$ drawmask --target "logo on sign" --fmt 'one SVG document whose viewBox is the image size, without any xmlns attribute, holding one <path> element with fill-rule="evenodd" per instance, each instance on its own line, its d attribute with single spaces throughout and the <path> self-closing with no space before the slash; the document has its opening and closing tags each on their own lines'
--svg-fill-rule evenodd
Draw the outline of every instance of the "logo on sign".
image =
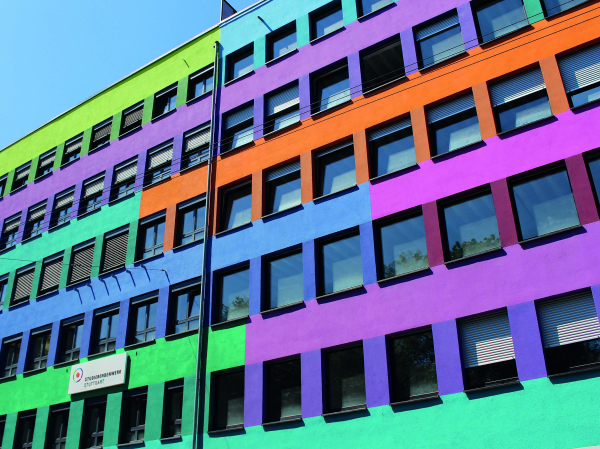
<svg viewBox="0 0 600 449">
<path fill-rule="evenodd" d="M 73 377 L 73 382 L 76 383 L 80 382 L 83 378 L 83 372 L 82 368 L 79 368 L 74 372 Z"/>
</svg>

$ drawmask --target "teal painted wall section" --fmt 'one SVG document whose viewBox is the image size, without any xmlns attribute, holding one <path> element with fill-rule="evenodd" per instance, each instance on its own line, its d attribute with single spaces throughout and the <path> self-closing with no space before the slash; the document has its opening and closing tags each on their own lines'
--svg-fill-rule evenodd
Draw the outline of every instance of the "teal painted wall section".
<svg viewBox="0 0 600 449">
<path fill-rule="evenodd" d="M 46 440 L 46 433 L 48 429 L 48 425 L 50 408 L 48 407 L 43 407 L 37 409 L 33 439 L 32 449 L 44 449 Z"/>
<path fill-rule="evenodd" d="M 81 428 L 83 423 L 84 400 L 81 400 L 70 402 L 69 419 L 67 430 L 67 436 L 66 449 L 80 449 Z"/>
<path fill-rule="evenodd" d="M 525 9 L 530 23 L 531 24 L 535 23 L 544 19 L 544 14 L 542 6 L 540 0 L 524 0 Z"/>
</svg>

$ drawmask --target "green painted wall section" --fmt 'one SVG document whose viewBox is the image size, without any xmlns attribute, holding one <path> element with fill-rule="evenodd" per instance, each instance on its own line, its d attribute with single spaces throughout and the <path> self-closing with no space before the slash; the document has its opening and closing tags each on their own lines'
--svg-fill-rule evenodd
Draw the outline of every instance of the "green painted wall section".
<svg viewBox="0 0 600 449">
<path fill-rule="evenodd" d="M 207 357 L 206 368 L 207 373 L 239 366 L 244 365 L 245 361 L 246 325 L 240 325 L 229 328 L 221 328 L 214 329 L 206 327 L 205 331 L 208 335 L 206 350 Z"/>
<path fill-rule="evenodd" d="M 535 23 L 544 19 L 544 14 L 542 6 L 540 0 L 524 0 L 524 4 L 525 8 L 530 24 Z"/>
<path fill-rule="evenodd" d="M 34 432 L 32 444 L 32 449 L 44 449 L 46 440 L 46 434 L 48 426 L 50 407 L 42 407 L 37 409 L 36 416 Z"/>
</svg>

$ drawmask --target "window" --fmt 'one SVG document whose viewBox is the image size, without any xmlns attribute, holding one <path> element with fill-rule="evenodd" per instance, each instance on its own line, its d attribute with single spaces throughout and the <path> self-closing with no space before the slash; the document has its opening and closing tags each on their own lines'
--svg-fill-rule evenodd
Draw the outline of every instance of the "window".
<svg viewBox="0 0 600 449">
<path fill-rule="evenodd" d="M 46 447 L 53 449 L 66 449 L 66 441 L 69 416 L 69 403 L 56 406 L 50 408 L 49 426 L 47 434 L 48 441 Z"/>
<path fill-rule="evenodd" d="M 245 266 L 236 270 L 218 274 L 218 285 L 216 315 L 216 322 L 226 322 L 238 318 L 249 316 L 249 282 L 250 278 L 249 271 L 249 266 Z"/>
<path fill-rule="evenodd" d="M 501 247 L 497 221 L 492 194 L 486 191 L 482 193 L 476 193 L 469 197 L 441 205 L 442 231 L 444 247 L 446 255 L 445 260 L 451 261 L 460 259 Z"/>
<path fill-rule="evenodd" d="M 464 372 L 465 389 L 470 390 L 498 385 L 518 381 L 518 377 L 513 344 L 507 310 L 490 312 L 479 316 L 466 318 L 458 322 L 460 346 Z"/>
<path fill-rule="evenodd" d="M 433 156 L 445 154 L 469 146 L 482 140 L 474 98 L 472 93 L 432 108 L 427 111 L 427 118 Z"/>
<path fill-rule="evenodd" d="M 37 179 L 42 177 L 52 172 L 55 158 L 56 154 L 56 147 L 40 156 L 36 174 L 35 178 Z"/>
<path fill-rule="evenodd" d="M 155 94 L 153 111 L 152 118 L 156 118 L 173 110 L 176 108 L 177 96 L 177 84 L 173 84 L 175 85 L 170 86 Z"/>
<path fill-rule="evenodd" d="M 341 2 L 337 1 L 319 10 L 310 15 L 311 29 L 311 39 L 314 40 L 334 32 L 344 27 L 344 22 Z"/>
<path fill-rule="evenodd" d="M 517 229 L 521 240 L 526 240 L 576 226 L 580 223 L 567 173 L 564 167 L 553 171 L 548 171 L 532 177 L 522 180 L 511 185 L 511 190 L 514 208 L 516 209 Z"/>
<path fill-rule="evenodd" d="M 300 122 L 299 101 L 299 88 L 298 83 L 269 95 L 266 98 L 266 109 L 265 132 L 270 133 L 287 127 Z"/>
<path fill-rule="evenodd" d="M 73 247 L 69 269 L 68 284 L 73 285 L 81 282 L 86 281 L 90 278 L 93 261 L 95 242 L 92 240 Z"/>
<path fill-rule="evenodd" d="M 484 43 L 503 36 L 528 25 L 529 24 L 522 0 L 490 0 L 474 5 L 475 18 L 480 42 Z"/>
<path fill-rule="evenodd" d="M 359 17 L 364 16 L 377 11 L 385 7 L 394 3 L 394 0 L 359 0 L 359 7 L 358 11 Z"/>
<path fill-rule="evenodd" d="M 223 192 L 221 216 L 221 229 L 222 231 L 242 226 L 251 222 L 251 183 L 246 183 L 241 186 L 234 187 Z"/>
<path fill-rule="evenodd" d="M 123 111 L 121 127 L 120 134 L 121 136 L 142 126 L 142 122 L 144 102 L 141 102 Z"/>
<path fill-rule="evenodd" d="M 315 77 L 313 80 L 313 114 L 330 109 L 343 104 L 351 100 L 351 94 L 348 67 L 346 62 L 343 66 L 330 70 L 323 74 Z"/>
<path fill-rule="evenodd" d="M 162 254 L 164 241 L 165 227 L 165 213 L 163 212 L 151 217 L 140 221 L 140 228 L 138 234 L 138 258 L 141 260 L 157 255 Z"/>
<path fill-rule="evenodd" d="M 183 411 L 183 397 L 184 389 L 183 380 L 176 380 L 165 384 L 165 390 L 162 437 L 167 438 L 181 436 L 182 419 Z"/>
<path fill-rule="evenodd" d="M 115 350 L 117 333 L 119 318 L 119 309 L 118 308 L 103 312 L 96 315 L 94 324 L 95 340 L 96 344 L 94 353 L 97 354 Z"/>
<path fill-rule="evenodd" d="M 596 101 L 600 99 L 600 57 L 600 45 L 595 45 L 558 59 L 558 63 L 565 89 L 569 98 L 572 107 L 578 107 Z"/>
<path fill-rule="evenodd" d="M 144 441 L 146 415 L 147 397 L 147 393 L 146 389 L 142 389 L 128 392 L 124 394 L 123 403 L 122 418 L 121 443 L 142 442 Z"/>
<path fill-rule="evenodd" d="M 84 182 L 81 196 L 79 214 L 80 215 L 92 212 L 101 208 L 105 179 L 104 173 L 103 173 Z"/>
<path fill-rule="evenodd" d="M 254 70 L 253 53 L 253 44 L 232 54 L 227 57 L 227 81 L 231 81 L 251 72 Z"/>
<path fill-rule="evenodd" d="M 340 349 L 329 350 L 325 351 L 324 363 L 325 373 L 325 413 L 332 413 L 356 409 L 366 408 L 366 398 L 363 349 L 361 342 L 360 344 Z"/>
<path fill-rule="evenodd" d="M 551 16 L 570 9 L 584 3 L 589 0 L 543 0 L 543 5 L 547 16 Z"/>
<path fill-rule="evenodd" d="M 415 36 L 419 62 L 419 67 L 422 69 L 441 62 L 461 53 L 465 52 L 465 48 L 461 31 L 458 15 L 455 10 L 452 14 L 443 18 L 436 18 L 434 22 L 418 28 L 415 31 Z"/>
<path fill-rule="evenodd" d="M 19 412 L 17 420 L 17 425 L 14 443 L 14 449 L 31 449 L 33 445 L 33 439 L 35 426 L 36 410 L 32 410 L 24 412 Z"/>
<path fill-rule="evenodd" d="M 34 276 L 34 272 L 35 264 L 17 270 L 15 278 L 15 284 L 13 296 L 12 300 L 11 305 L 15 305 L 23 303 L 28 301 L 30 297 L 31 293 L 33 280 Z"/>
<path fill-rule="evenodd" d="M 224 115 L 224 124 L 222 150 L 224 152 L 229 151 L 247 144 L 253 142 L 253 118 L 254 114 L 253 105 L 251 104 L 243 107 L 237 110 Z"/>
<path fill-rule="evenodd" d="M 145 301 L 132 304 L 132 316 L 135 320 L 135 331 L 132 344 L 133 344 L 151 341 L 155 339 L 158 299 L 155 298 L 148 301 Z"/>
<path fill-rule="evenodd" d="M 244 418 L 244 368 L 236 370 L 212 374 L 212 402 L 213 400 L 211 431 L 239 428 L 243 428 Z"/>
<path fill-rule="evenodd" d="M 599 156 L 595 156 L 589 159 L 587 162 L 588 171 L 591 178 L 591 182 L 594 192 L 594 194 L 597 204 L 600 204 L 600 154 Z"/>
<path fill-rule="evenodd" d="M 145 185 L 147 186 L 169 179 L 171 175 L 171 168 L 173 149 L 173 142 L 168 142 L 168 143 L 152 150 L 149 150 L 146 174 L 146 180 Z"/>
<path fill-rule="evenodd" d="M 5 431 L 6 419 L 6 415 L 2 415 L 1 417 L 0 415 L 0 441 L 2 441 L 4 436 Z"/>
<path fill-rule="evenodd" d="M 3 175 L 5 176 L 0 177 L 0 198 L 2 198 L 6 193 L 6 185 L 8 176 L 7 175 Z"/>
<path fill-rule="evenodd" d="M 112 118 L 110 118 L 94 126 L 92 130 L 92 135 L 90 147 L 90 151 L 93 151 L 101 147 L 106 144 L 110 141 L 110 137 L 112 126 Z"/>
<path fill-rule="evenodd" d="M 296 251 L 272 258 L 266 261 L 266 288 L 265 302 L 263 306 L 263 310 L 270 310 L 290 304 L 298 303 L 304 301 L 303 284 L 303 256 L 301 250 Z"/>
<path fill-rule="evenodd" d="M 104 243 L 103 254 L 101 266 L 101 274 L 121 268 L 125 267 L 126 262 L 129 232 L 127 228 L 121 228 L 105 234 Z"/>
<path fill-rule="evenodd" d="M 46 206 L 46 202 L 33 206 L 29 208 L 27 219 L 24 230 L 23 240 L 29 239 L 37 236 L 41 234 L 45 216 Z"/>
<path fill-rule="evenodd" d="M 2 358 L 3 376 L 1 376 L 5 378 L 7 377 L 16 376 L 18 367 L 19 356 L 21 347 L 21 336 L 17 336 L 19 337 L 14 337 L 4 340 L 2 348 Z"/>
<path fill-rule="evenodd" d="M 414 140 L 412 130 L 411 119 L 407 118 L 369 133 L 370 165 L 371 177 L 374 178 L 398 171 L 410 167 L 415 166 L 417 163 Z"/>
<path fill-rule="evenodd" d="M 87 449 L 94 448 L 98 448 L 102 447 L 106 412 L 106 396 L 92 399 L 85 400 L 84 409 L 83 431 L 82 440 L 82 446 Z"/>
<path fill-rule="evenodd" d="M 279 422 L 301 417 L 302 413 L 301 404 L 301 361 L 299 357 L 293 358 L 295 359 L 265 364 L 266 378 L 266 423 Z"/>
<path fill-rule="evenodd" d="M 125 197 L 134 193 L 137 173 L 137 156 L 116 166 L 114 170 L 111 200 L 116 200 Z"/>
<path fill-rule="evenodd" d="M 68 223 L 70 219 L 73 204 L 74 194 L 74 188 L 71 188 L 56 195 L 53 209 L 51 219 L 51 223 L 50 227 L 53 228 Z"/>
<path fill-rule="evenodd" d="M 83 133 L 69 140 L 65 143 L 63 155 L 61 165 L 64 165 L 73 161 L 77 160 L 80 156 L 80 152 L 82 147 L 83 139 Z"/>
<path fill-rule="evenodd" d="M 3 308 L 4 302 L 6 298 L 6 294 L 8 289 L 8 276 L 3 276 L 5 277 L 0 278 L 0 312 Z"/>
<path fill-rule="evenodd" d="M 597 366 L 600 362 L 600 326 L 594 300 L 590 290 L 552 299 L 537 302 L 537 311 L 548 375 L 552 375 L 570 372 Z"/>
<path fill-rule="evenodd" d="M 62 323 L 61 332 L 61 355 L 60 362 L 66 362 L 78 360 L 79 358 L 83 333 L 83 317 L 79 316 L 65 321 Z"/>
<path fill-rule="evenodd" d="M 30 168 L 30 163 L 28 163 L 24 166 L 20 167 L 16 169 L 12 185 L 11 192 L 13 192 L 27 185 L 29 176 Z"/>
<path fill-rule="evenodd" d="M 178 206 L 178 215 L 177 219 L 179 240 L 177 244 L 182 245 L 201 240 L 204 238 L 206 211 L 206 204 L 204 198 L 199 199 L 197 198 L 186 202 Z"/>
<path fill-rule="evenodd" d="M 194 74 L 190 75 L 188 83 L 188 89 L 187 100 L 190 101 L 203 95 L 213 90 L 213 67 L 202 70 Z"/>
<path fill-rule="evenodd" d="M 391 402 L 395 403 L 437 395 L 438 389 L 433 336 L 431 330 L 427 330 L 393 337 L 388 340 L 388 349 L 390 368 Z"/>
<path fill-rule="evenodd" d="M 38 295 L 42 295 L 58 291 L 59 287 L 63 262 L 64 253 L 60 253 L 44 259 L 42 265 Z"/>
<path fill-rule="evenodd" d="M 319 245 L 319 295 L 325 295 L 362 285 L 363 281 L 361 256 L 360 241 L 360 237 L 358 233 L 353 233 L 333 240 L 324 242 Z"/>
<path fill-rule="evenodd" d="M 267 204 L 266 213 L 271 214 L 293 208 L 301 204 L 301 190 L 300 167 L 300 161 L 296 161 L 268 173 L 266 177 L 266 184 Z"/>
<path fill-rule="evenodd" d="M 368 92 L 398 80 L 405 76 L 405 71 L 401 43 L 398 35 L 392 40 L 382 45 L 380 44 L 360 52 L 361 66 L 362 72 L 363 92 Z"/>
<path fill-rule="evenodd" d="M 356 179 L 354 153 L 354 148 L 352 142 L 347 142 L 340 145 L 335 146 L 318 154 L 316 158 L 316 167 L 318 179 L 318 186 L 317 197 L 328 195 L 347 189 L 356 185 Z"/>
<path fill-rule="evenodd" d="M 2 240 L 0 243 L 3 250 L 14 247 L 16 245 L 18 237 L 18 232 L 20 224 L 21 213 L 20 212 L 4 220 L 4 225 L 2 235 Z"/>
<path fill-rule="evenodd" d="M 176 290 L 172 292 L 172 297 L 176 304 L 176 313 L 174 327 L 174 333 L 176 334 L 193 330 L 198 329 L 199 323 L 199 306 L 201 298 L 200 286 L 193 286 L 189 288 L 181 290 Z"/>
<path fill-rule="evenodd" d="M 182 170 L 192 167 L 208 160 L 211 134 L 211 130 L 210 125 L 203 125 L 185 133 L 184 140 L 182 162 Z"/>
<path fill-rule="evenodd" d="M 294 23 L 272 33 L 267 36 L 267 61 L 270 61 L 289 53 L 297 49 L 297 42 L 296 25 Z"/>
<path fill-rule="evenodd" d="M 46 329 L 31 332 L 31 358 L 28 364 L 29 370 L 36 370 L 46 368 L 49 350 L 51 331 Z"/>
</svg>

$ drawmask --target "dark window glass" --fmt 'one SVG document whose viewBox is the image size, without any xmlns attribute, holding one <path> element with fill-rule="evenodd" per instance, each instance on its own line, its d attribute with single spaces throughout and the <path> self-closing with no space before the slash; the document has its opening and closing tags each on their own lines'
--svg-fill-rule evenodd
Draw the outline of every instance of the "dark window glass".
<svg viewBox="0 0 600 449">
<path fill-rule="evenodd" d="M 19 359 L 19 355 L 21 347 L 21 338 L 5 341 L 2 348 L 3 370 L 3 377 L 15 376 L 17 372 L 18 363 Z"/>
<path fill-rule="evenodd" d="M 199 319 L 200 290 L 197 286 L 191 289 L 192 290 L 181 292 L 173 292 L 176 302 L 176 311 L 175 332 L 176 334 L 190 330 L 198 329 Z"/>
<path fill-rule="evenodd" d="M 17 421 L 17 426 L 15 438 L 15 449 L 31 449 L 33 444 L 33 440 L 35 425 L 36 411 L 31 411 L 29 412 L 24 412 L 19 414 Z"/>
<path fill-rule="evenodd" d="M 208 160 L 209 156 L 211 133 L 210 126 L 202 125 L 201 126 L 184 134 L 184 139 L 183 154 L 181 158 L 182 170 L 195 166 Z"/>
<path fill-rule="evenodd" d="M 7 176 L 4 176 L 4 177 L 0 179 L 0 197 L 4 196 L 6 192 L 5 193 L 6 188 Z"/>
<path fill-rule="evenodd" d="M 145 259 L 160 254 L 162 254 L 164 241 L 165 225 L 164 216 L 158 221 L 154 221 L 148 224 L 141 225 L 140 234 L 140 241 L 141 259 Z"/>
<path fill-rule="evenodd" d="M 322 111 L 333 108 L 346 102 L 351 99 L 351 92 L 349 78 L 348 65 L 337 68 L 315 78 L 313 83 L 314 101 L 312 114 Z"/>
<path fill-rule="evenodd" d="M 143 111 L 144 103 L 142 102 L 123 111 L 121 126 L 120 135 L 127 133 L 141 127 L 142 123 Z"/>
<path fill-rule="evenodd" d="M 27 221 L 25 226 L 23 239 L 27 239 L 35 237 L 41 234 L 44 221 L 45 217 L 46 204 L 39 206 L 35 206 L 29 209 Z"/>
<path fill-rule="evenodd" d="M 548 375 L 552 375 L 557 374 L 580 370 L 600 364 L 600 338 L 595 340 L 579 342 L 570 344 L 546 348 L 544 349 L 547 371 Z"/>
<path fill-rule="evenodd" d="M 148 159 L 145 183 L 146 186 L 150 185 L 169 179 L 171 174 L 171 168 L 173 148 L 172 144 L 168 144 L 160 148 L 148 152 Z"/>
<path fill-rule="evenodd" d="M 562 170 L 547 173 L 515 183 L 512 187 L 512 193 L 517 214 L 518 228 L 522 241 L 579 225 L 579 220 L 568 176 L 566 170 Z"/>
<path fill-rule="evenodd" d="M 113 182 L 111 196 L 111 200 L 116 200 L 132 194 L 134 192 L 137 172 L 137 157 L 133 160 L 127 161 L 117 166 L 114 171 Z"/>
<path fill-rule="evenodd" d="M 362 344 L 356 346 L 326 352 L 325 362 L 326 384 L 326 412 L 329 413 L 358 408 L 366 406 L 366 398 L 363 349 Z"/>
<path fill-rule="evenodd" d="M 83 321 L 79 321 L 67 324 L 63 324 L 62 331 L 62 335 L 61 335 L 63 344 L 61 362 L 66 362 L 76 360 L 78 360 L 80 352 L 83 332 Z"/>
<path fill-rule="evenodd" d="M 283 170 L 275 170 L 267 175 L 266 189 L 267 195 L 267 206 L 266 213 L 269 214 L 278 212 L 293 208 L 301 204 L 301 183 L 299 166 L 299 162 L 283 168 Z M 293 170 L 288 173 L 285 168 L 293 166 Z"/>
<path fill-rule="evenodd" d="M 119 317 L 119 313 L 118 309 L 104 315 L 97 316 L 95 320 L 96 334 L 96 349 L 95 353 L 101 353 L 111 351 L 116 348 L 116 340 Z"/>
<path fill-rule="evenodd" d="M 6 415 L 2 415 L 4 416 L 0 416 L 0 442 L 2 442 L 4 437 L 6 421 Z"/>
<path fill-rule="evenodd" d="M 424 68 L 439 63 L 465 51 L 464 43 L 458 18 L 455 12 L 453 16 L 444 18 L 437 22 L 416 30 L 417 48 L 420 68 Z"/>
<path fill-rule="evenodd" d="M 486 193 L 479 196 L 448 205 L 443 206 L 443 216 L 446 238 L 445 242 L 447 254 L 446 260 L 455 260 L 496 248 L 501 246 L 493 199 L 491 193 Z"/>
<path fill-rule="evenodd" d="M 5 279 L 0 279 L 0 310 L 2 310 L 4 302 L 6 298 L 7 289 L 8 283 L 8 278 L 3 278 Z"/>
<path fill-rule="evenodd" d="M 361 52 L 361 64 L 363 79 L 363 91 L 367 92 L 399 79 L 405 76 L 405 71 L 401 43 L 397 37 L 393 42 L 373 48 Z"/>
<path fill-rule="evenodd" d="M 346 189 L 356 185 L 356 177 L 354 151 L 353 144 L 332 152 L 327 151 L 318 155 L 316 160 L 318 179 L 319 182 L 317 196 L 322 196 L 335 193 Z"/>
<path fill-rule="evenodd" d="M 295 359 L 266 365 L 266 414 L 267 422 L 276 422 L 301 416 L 302 412 L 301 407 L 301 362 L 299 357 Z"/>
<path fill-rule="evenodd" d="M 130 396 L 123 397 L 122 424 L 121 443 L 140 442 L 144 441 L 145 425 L 146 415 L 147 395 L 145 392 L 141 393 L 129 393 Z"/>
<path fill-rule="evenodd" d="M 249 315 L 249 266 L 241 269 L 219 275 L 219 283 L 217 315 L 217 322 L 223 322 Z"/>
<path fill-rule="evenodd" d="M 49 350 L 51 332 L 47 332 L 37 333 L 32 334 L 31 349 L 31 359 L 29 367 L 30 371 L 31 370 L 41 369 L 46 367 Z"/>
<path fill-rule="evenodd" d="M 36 174 L 35 179 L 40 178 L 52 172 L 55 158 L 56 154 L 56 149 L 54 149 L 40 156 Z"/>
<path fill-rule="evenodd" d="M 417 163 L 414 141 L 411 124 L 400 130 L 387 133 L 385 130 L 379 132 L 375 131 L 370 135 L 371 176 L 376 177 L 391 173 L 416 165 Z M 380 137 L 375 136 L 386 133 Z M 386 127 L 387 130 L 393 127 Z"/>
<path fill-rule="evenodd" d="M 393 0 L 359 0 L 359 16 L 363 16 L 376 11 L 383 8 L 388 5 L 393 4 Z"/>
<path fill-rule="evenodd" d="M 213 400 L 212 417 L 212 430 L 223 430 L 229 428 L 234 428 L 243 426 L 244 420 L 244 369 L 238 371 L 223 373 L 217 373 L 213 374 L 213 379 L 212 396 Z"/>
<path fill-rule="evenodd" d="M 311 20 L 311 27 L 312 39 L 316 39 L 323 36 L 330 34 L 344 27 L 344 24 L 342 7 L 341 3 L 337 2 L 333 6 L 319 13 L 312 15 Z"/>
<path fill-rule="evenodd" d="M 551 116 L 552 114 L 547 93 L 544 90 L 495 107 L 495 111 L 497 115 L 499 124 L 500 132 L 505 132 L 522 127 Z"/>
<path fill-rule="evenodd" d="M 179 212 L 178 222 L 179 226 L 179 235 L 180 237 L 179 244 L 182 245 L 204 239 L 205 218 L 206 210 L 205 201 L 198 201 L 191 205 L 182 207 Z"/>
<path fill-rule="evenodd" d="M 292 51 L 296 50 L 297 46 L 296 27 L 292 26 L 268 36 L 268 51 L 267 60 L 271 60 L 284 55 Z"/>
<path fill-rule="evenodd" d="M 28 182 L 29 173 L 30 169 L 30 164 L 27 164 L 26 166 L 16 169 L 12 184 L 11 191 L 12 192 L 20 188 L 25 186 Z"/>
<path fill-rule="evenodd" d="M 267 261 L 267 271 L 268 287 L 267 300 L 265 305 L 265 309 L 272 309 L 286 305 L 303 301 L 303 259 L 302 252 L 290 253 L 277 258 Z"/>
<path fill-rule="evenodd" d="M 164 403 L 163 426 L 163 430 L 162 434 L 163 438 L 173 437 L 181 435 L 182 418 L 183 410 L 183 381 L 175 381 L 166 384 L 166 387 Z"/>
<path fill-rule="evenodd" d="M 69 404 L 63 406 L 58 410 L 51 410 L 49 424 L 49 432 L 47 432 L 48 442 L 47 447 L 54 449 L 65 449 L 66 445 L 67 430 L 69 417 Z"/>
<path fill-rule="evenodd" d="M 92 403 L 86 403 L 84 411 L 83 439 L 83 446 L 85 449 L 102 447 L 106 412 L 106 399 L 102 398 L 105 400 Z"/>
<path fill-rule="evenodd" d="M 112 126 L 112 118 L 111 118 L 93 127 L 91 140 L 90 147 L 90 151 L 96 150 L 110 141 L 110 137 Z"/>
<path fill-rule="evenodd" d="M 228 190 L 223 193 L 222 210 L 221 230 L 227 230 L 242 226 L 251 222 L 251 216 L 252 188 L 250 183 Z"/>
<path fill-rule="evenodd" d="M 154 101 L 153 118 L 159 117 L 159 116 L 167 113 L 176 108 L 177 96 L 177 85 L 174 85 L 156 94 Z"/>
<path fill-rule="evenodd" d="M 71 139 L 65 143 L 61 165 L 64 165 L 73 161 L 79 159 L 81 151 L 83 140 L 83 136 L 81 135 Z"/>
<path fill-rule="evenodd" d="M 155 340 L 157 308 L 157 301 L 152 302 L 146 303 L 134 307 L 135 317 L 135 334 L 133 343 L 138 343 Z"/>
<path fill-rule="evenodd" d="M 3 249 L 7 249 L 15 246 L 17 242 L 18 234 L 20 223 L 21 213 L 15 215 L 4 220 L 1 245 Z"/>
<path fill-rule="evenodd" d="M 360 237 L 357 233 L 356 235 L 345 236 L 337 240 L 325 242 L 320 245 L 320 265 L 319 269 L 320 289 L 320 295 L 329 294 L 349 288 L 361 285 L 363 281 L 361 256 L 360 241 Z"/>
<path fill-rule="evenodd" d="M 241 52 L 235 54 L 228 57 L 228 74 L 227 81 L 230 81 L 242 76 L 253 71 L 254 70 L 253 61 L 253 49 L 252 47 Z"/>
<path fill-rule="evenodd" d="M 383 279 L 423 269 L 429 267 L 424 224 L 423 215 L 413 217 L 405 218 L 393 222 L 382 224 L 379 228 L 378 234 L 380 247 L 380 278 Z"/>
<path fill-rule="evenodd" d="M 69 189 L 65 192 L 62 192 L 56 195 L 53 208 L 51 219 L 50 227 L 55 227 L 69 222 L 72 210 L 74 194 L 74 189 Z"/>
<path fill-rule="evenodd" d="M 211 68 L 208 70 L 204 70 L 199 73 L 191 75 L 189 80 L 188 87 L 188 101 L 201 96 L 213 90 L 213 69 Z"/>
<path fill-rule="evenodd" d="M 503 36 L 528 25 L 529 23 L 524 9 L 523 0 L 496 0 L 481 3 L 475 6 L 475 13 L 479 36 L 482 42 L 486 42 L 499 37 Z"/>
<path fill-rule="evenodd" d="M 575 7 L 588 1 L 589 0 L 542 0 L 546 11 L 547 17 Z"/>
<path fill-rule="evenodd" d="M 389 340 L 389 352 L 392 402 L 400 402 L 427 395 L 436 394 L 438 390 L 433 338 L 431 330 L 393 338 Z"/>
<path fill-rule="evenodd" d="M 465 369 L 465 387 L 467 390 L 500 384 L 519 379 L 518 378 L 517 369 L 515 360 L 509 360 L 507 361 Z"/>
</svg>

